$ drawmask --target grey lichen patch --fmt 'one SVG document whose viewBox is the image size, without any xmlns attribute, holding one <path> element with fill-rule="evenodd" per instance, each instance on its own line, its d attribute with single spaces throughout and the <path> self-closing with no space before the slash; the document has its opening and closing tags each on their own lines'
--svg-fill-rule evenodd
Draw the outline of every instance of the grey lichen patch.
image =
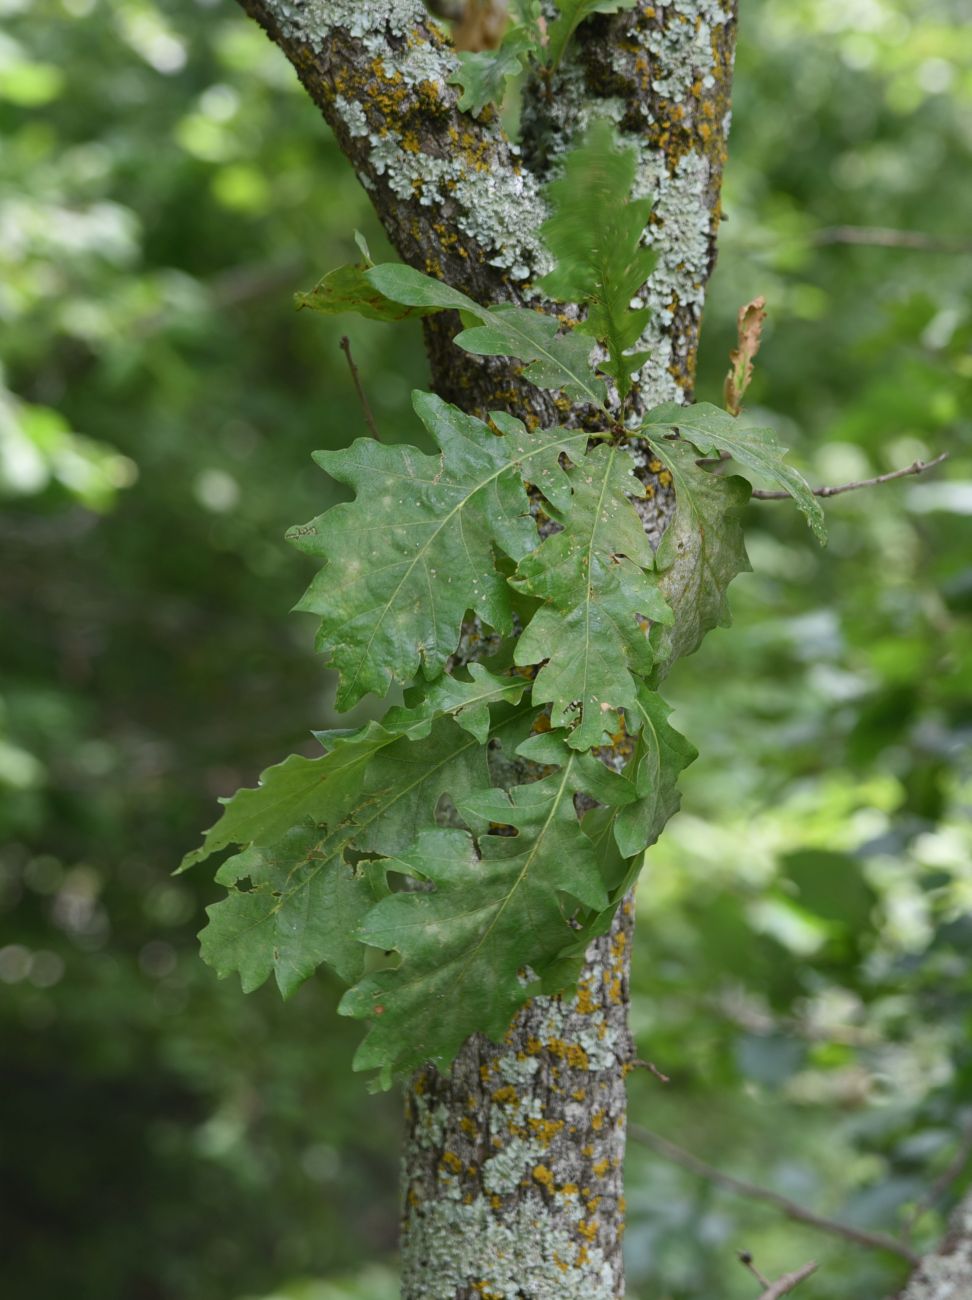
<svg viewBox="0 0 972 1300">
<path fill-rule="evenodd" d="M 384 32 L 403 37 L 427 17 L 424 6 L 416 0 L 275 0 L 267 0 L 267 7 L 276 17 L 281 28 L 288 37 L 302 40 L 314 48 L 320 48 L 330 31 L 338 27 L 345 29 L 351 36 L 366 40 Z"/>
<path fill-rule="evenodd" d="M 424 269 L 448 277 L 447 258 L 468 267 L 470 251 L 517 284 L 543 273 L 550 264 L 536 232 L 547 214 L 536 179 L 522 167 L 497 122 L 477 122 L 458 111 L 458 90 L 448 82 L 458 66 L 456 54 L 427 26 L 428 13 L 419 0 L 261 0 L 261 6 L 280 32 L 291 59 L 333 125 L 346 130 L 358 176 L 380 204 L 385 189 L 399 210 L 385 212 L 386 221 L 427 247 Z M 430 214 L 416 223 L 415 207 Z M 432 255 L 437 245 L 448 258 Z"/>
<path fill-rule="evenodd" d="M 694 83 L 701 78 L 702 89 L 710 89 L 714 82 L 713 28 L 726 25 L 732 18 L 731 7 L 720 0 L 656 0 L 659 21 L 639 29 L 639 39 L 652 58 L 651 90 L 671 101 L 682 101 L 690 94 Z"/>
<path fill-rule="evenodd" d="M 656 251 L 657 264 L 635 305 L 652 307 L 652 314 L 639 345 L 651 353 L 638 378 L 647 407 L 684 397 L 679 378 L 682 368 L 673 365 L 673 358 L 683 341 L 672 328 L 679 310 L 688 312 L 693 320 L 700 322 L 711 259 L 711 213 L 709 197 L 712 180 L 710 162 L 702 153 L 690 152 L 678 159 L 671 174 L 656 152 L 642 145 L 636 192 L 653 198 L 652 220 L 646 232 L 646 242 Z"/>
<path fill-rule="evenodd" d="M 404 1280 L 407 1295 L 422 1295 L 425 1300 L 455 1300 L 456 1295 L 474 1294 L 496 1300 L 528 1296 L 532 1300 L 613 1300 L 618 1294 L 616 1273 L 598 1246 L 579 1245 L 540 1193 L 531 1191 L 506 1216 L 499 1219 L 487 1198 L 479 1195 L 466 1204 L 446 1199 L 425 1206 L 411 1219 L 409 1255 L 422 1257 L 421 1290 L 408 1288 L 413 1285 L 407 1274 Z"/>
<path fill-rule="evenodd" d="M 335 110 L 347 127 L 349 134 L 353 137 L 363 137 L 369 134 L 367 118 L 361 105 L 338 94 L 335 99 Z"/>
</svg>

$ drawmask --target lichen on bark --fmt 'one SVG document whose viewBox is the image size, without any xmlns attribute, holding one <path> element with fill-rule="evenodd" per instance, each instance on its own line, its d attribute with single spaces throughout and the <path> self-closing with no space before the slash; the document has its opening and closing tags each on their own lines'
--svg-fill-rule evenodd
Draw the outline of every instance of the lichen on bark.
<svg viewBox="0 0 972 1300">
<path fill-rule="evenodd" d="M 898 1300 L 968 1300 L 972 1295 L 972 1193 L 968 1193 L 953 1213 L 947 1235 L 939 1247 L 923 1257 L 900 1295 Z"/>
<path fill-rule="evenodd" d="M 415 1079 L 406 1103 L 407 1138 L 403 1160 L 403 1218 L 405 1233 L 403 1296 L 435 1300 L 528 1297 L 532 1300 L 610 1300 L 623 1293 L 622 1239 L 624 1212 L 622 1173 L 625 1133 L 624 1078 L 633 1055 L 627 1023 L 628 959 L 634 912 L 626 901 L 609 936 L 594 943 L 575 995 L 533 999 L 514 1021 L 502 1045 L 477 1036 L 467 1044 L 448 1077 L 429 1067 Z"/>
</svg>

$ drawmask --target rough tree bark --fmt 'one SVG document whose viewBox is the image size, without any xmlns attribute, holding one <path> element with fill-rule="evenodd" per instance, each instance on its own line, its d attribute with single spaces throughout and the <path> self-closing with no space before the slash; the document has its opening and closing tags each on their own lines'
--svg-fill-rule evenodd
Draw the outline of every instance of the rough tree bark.
<svg viewBox="0 0 972 1300">
<path fill-rule="evenodd" d="M 715 258 L 736 23 L 735 0 L 652 0 L 614 17 L 597 17 L 585 23 L 550 87 L 536 80 L 524 90 L 522 152 L 511 146 L 490 108 L 477 120 L 457 109 L 458 91 L 448 84 L 457 58 L 418 0 L 239 0 L 289 58 L 369 193 L 391 242 L 404 260 L 486 302 L 513 300 L 547 308 L 532 286 L 548 263 L 537 233 L 546 213 L 541 189 L 579 129 L 595 116 L 609 116 L 639 152 L 637 193 L 655 198 L 647 236 L 659 259 L 641 297 L 655 309 L 643 343 L 652 351 L 636 391 L 634 409 L 672 399 L 690 401 L 705 287 Z M 403 1297 L 410 1300 L 611 1300 L 625 1293 L 622 1262 L 625 1077 L 632 1055 L 627 1023 L 628 964 L 633 915 L 629 901 L 608 936 L 593 943 L 576 993 L 532 1001 L 516 1019 L 502 1045 L 471 1039 L 447 1076 L 426 1068 L 409 1089 L 403 1177 Z M 530 387 L 502 360 L 474 357 L 451 346 L 451 323 L 433 316 L 425 327 L 434 389 L 475 414 L 503 408 L 530 422 L 583 424 L 586 414 Z M 650 494 L 639 506 L 649 536 L 656 542 L 671 511 L 671 481 L 634 441 L 631 450 Z"/>
<path fill-rule="evenodd" d="M 937 1249 L 923 1257 L 900 1294 L 899 1300 L 968 1300 L 972 1295 L 972 1193 L 968 1193 L 953 1213 L 947 1235 Z"/>
</svg>

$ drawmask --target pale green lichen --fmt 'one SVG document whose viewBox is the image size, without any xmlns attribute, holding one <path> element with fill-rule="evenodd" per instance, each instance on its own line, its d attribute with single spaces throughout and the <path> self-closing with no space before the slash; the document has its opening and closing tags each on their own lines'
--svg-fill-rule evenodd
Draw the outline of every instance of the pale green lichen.
<svg viewBox="0 0 972 1300">
<path fill-rule="evenodd" d="M 639 39 L 651 56 L 654 68 L 658 70 L 651 83 L 652 91 L 671 101 L 678 101 L 686 98 L 697 79 L 706 90 L 714 84 L 713 28 L 725 25 L 732 17 L 731 8 L 718 0 L 656 0 L 654 7 L 665 20 L 661 25 L 639 29 Z"/>
<path fill-rule="evenodd" d="M 639 376 L 648 406 L 679 399 L 682 392 L 672 372 L 673 348 L 671 327 L 676 307 L 689 308 L 696 319 L 701 317 L 709 266 L 711 217 L 708 197 L 711 180 L 711 164 L 703 154 L 690 152 L 680 159 L 671 175 L 658 153 L 643 145 L 635 193 L 652 196 L 654 220 L 646 233 L 646 242 L 655 249 L 657 261 L 650 278 L 635 305 L 649 305 L 653 311 L 639 345 L 651 353 Z"/>
<path fill-rule="evenodd" d="M 349 100 L 338 94 L 335 99 L 335 109 L 347 126 L 349 133 L 352 137 L 362 137 L 368 135 L 369 131 L 367 119 L 363 109 L 360 104 Z"/>
<path fill-rule="evenodd" d="M 422 1295 L 424 1300 L 453 1300 L 459 1288 L 478 1287 L 482 1294 L 502 1299 L 527 1296 L 532 1300 L 612 1300 L 620 1293 L 619 1278 L 597 1245 L 579 1247 L 564 1224 L 562 1206 L 550 1206 L 539 1191 L 525 1195 L 502 1220 L 496 1217 L 487 1198 L 477 1196 L 468 1204 L 450 1199 L 437 1200 L 412 1213 L 409 1224 L 409 1247 L 404 1284 L 406 1294 Z M 417 1277 L 409 1277 L 408 1267 L 417 1268 Z"/>
<path fill-rule="evenodd" d="M 460 230 L 493 252 L 488 263 L 508 272 L 513 280 L 523 280 L 550 267 L 550 261 L 536 231 L 547 213 L 535 183 L 527 173 L 473 169 L 460 155 L 440 157 L 404 148 L 402 135 L 392 129 L 370 135 L 370 162 L 376 174 L 384 176 L 392 192 L 402 200 L 418 196 L 419 205 L 438 209 L 449 199 L 458 202 L 457 224 Z"/>
<path fill-rule="evenodd" d="M 367 39 L 380 31 L 403 37 L 428 15 L 419 0 L 309 0 L 272 0 L 268 5 L 287 36 L 304 40 L 318 49 L 328 30 L 337 27 L 343 28 L 356 38 Z"/>
</svg>

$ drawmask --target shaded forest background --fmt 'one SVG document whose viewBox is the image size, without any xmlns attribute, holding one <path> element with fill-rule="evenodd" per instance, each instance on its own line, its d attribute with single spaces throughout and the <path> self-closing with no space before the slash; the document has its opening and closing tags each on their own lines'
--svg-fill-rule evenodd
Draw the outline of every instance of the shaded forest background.
<svg viewBox="0 0 972 1300">
<path fill-rule="evenodd" d="M 203 871 L 173 880 L 172 867 L 214 817 L 214 801 L 336 722 L 330 677 L 311 653 L 313 621 L 287 614 L 309 575 L 281 534 L 332 503 L 334 490 L 309 457 L 365 431 L 338 342 L 348 330 L 383 437 L 416 440 L 407 392 L 426 377 L 420 330 L 296 314 L 290 296 L 354 255 L 353 229 L 387 251 L 364 194 L 280 54 L 232 5 L 142 0 L 0 0 L 0 588 L 4 610 L 0 665 L 0 1192 L 5 1284 L 11 1295 L 82 1300 L 391 1300 L 395 1295 L 398 1098 L 369 1096 L 349 1065 L 359 1029 L 335 1016 L 336 990 L 318 978 L 284 1007 L 269 986 L 247 999 L 200 963 L 194 936 L 218 891 Z M 898 1234 L 912 1218 L 916 1249 L 936 1239 L 962 1174 L 933 1209 L 923 1201 L 972 1126 L 972 843 L 968 741 L 972 724 L 972 419 L 972 33 L 955 0 L 745 0 L 721 247 L 703 338 L 698 397 L 718 402 L 738 306 L 763 293 L 771 314 L 748 411 L 774 424 L 814 483 L 866 477 L 948 450 L 938 473 L 829 502 L 830 546 L 821 553 L 794 511 L 770 502 L 750 506 L 752 574 L 733 586 L 734 628 L 717 632 L 668 681 L 676 723 L 702 750 L 684 782 L 683 810 L 652 854 L 640 887 L 632 1014 L 640 1053 L 672 1079 L 631 1076 L 631 1121 L 846 1224 Z M 902 1260 L 811 1232 L 660 1159 L 634 1136 L 629 1153 L 628 1289 L 635 1300 L 745 1300 L 755 1285 L 733 1256 L 743 1246 L 773 1275 L 815 1256 L 822 1268 L 799 1292 L 809 1300 L 884 1296 L 907 1272 Z M 923 232 L 916 248 L 861 228 Z"/>
</svg>

